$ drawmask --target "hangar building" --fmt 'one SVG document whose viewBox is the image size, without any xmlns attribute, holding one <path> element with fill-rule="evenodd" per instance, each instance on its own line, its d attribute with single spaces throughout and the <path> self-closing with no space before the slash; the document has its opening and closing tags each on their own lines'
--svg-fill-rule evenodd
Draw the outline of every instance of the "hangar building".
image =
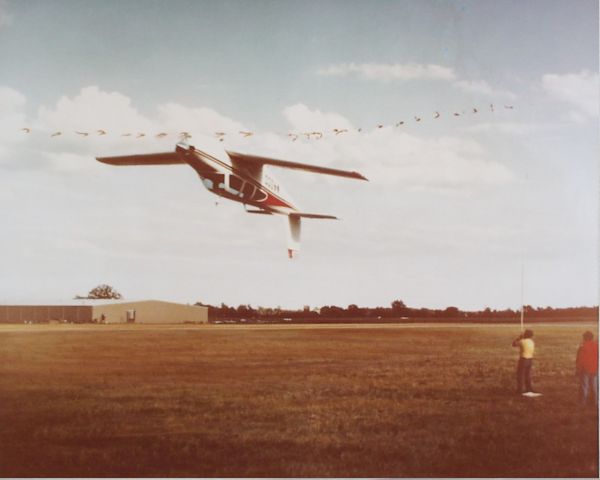
<svg viewBox="0 0 600 480">
<path fill-rule="evenodd" d="M 82 323 L 98 322 L 103 323 L 139 323 L 164 324 L 187 323 L 208 323 L 208 307 L 196 306 L 154 300 L 136 301 L 104 300 L 89 300 L 85 299 L 64 304 L 50 303 L 46 304 L 0 305 L 0 323 L 44 323 L 52 321 Z"/>
</svg>

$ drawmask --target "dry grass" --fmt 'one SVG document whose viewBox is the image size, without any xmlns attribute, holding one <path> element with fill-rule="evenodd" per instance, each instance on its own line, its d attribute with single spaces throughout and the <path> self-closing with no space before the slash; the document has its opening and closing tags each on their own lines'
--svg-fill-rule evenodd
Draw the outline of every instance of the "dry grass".
<svg viewBox="0 0 600 480">
<path fill-rule="evenodd" d="M 533 383 L 545 396 L 528 400 L 514 394 L 515 353 L 510 345 L 516 327 L 429 327 L 293 328 L 196 326 L 192 327 L 32 326 L 0 328 L 0 471 L 3 476 L 140 476 L 252 477 L 317 476 L 321 477 L 440 476 L 598 476 L 598 420 L 596 412 L 577 408 L 574 355 L 584 326 L 534 326 L 538 350 Z"/>
</svg>

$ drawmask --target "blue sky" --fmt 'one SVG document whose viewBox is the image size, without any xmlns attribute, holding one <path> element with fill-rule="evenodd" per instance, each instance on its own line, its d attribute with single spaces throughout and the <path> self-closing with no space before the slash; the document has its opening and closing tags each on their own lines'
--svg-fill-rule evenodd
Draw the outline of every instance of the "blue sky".
<svg viewBox="0 0 600 480">
<path fill-rule="evenodd" d="M 520 301 L 520 264 L 524 257 L 526 304 L 560 306 L 598 303 L 598 2 L 589 1 L 482 1 L 307 2 L 5 1 L 0 1 L 0 213 L 4 276 L 0 280 L 0 301 L 64 299 L 107 281 L 129 298 L 158 298 L 177 301 L 284 306 L 335 304 L 384 305 L 399 297 L 411 306 L 517 307 Z M 282 158 L 361 171 L 371 180 L 368 184 L 284 171 L 275 172 L 305 210 L 340 215 L 342 222 L 304 222 L 302 255 L 291 263 L 285 256 L 285 231 L 279 219 L 245 216 L 240 205 L 216 204 L 190 168 L 110 169 L 94 161 L 95 156 L 171 149 L 178 131 L 190 130 L 197 148 L 214 141 L 214 131 L 227 131 L 225 147 Z M 288 132 L 326 131 L 325 139 L 290 141 Z M 124 132 L 148 132 L 143 141 L 119 136 Z M 239 139 L 239 129 L 256 132 L 249 140 Z M 348 135 L 332 135 L 333 128 L 349 128 Z M 164 140 L 152 138 L 159 130 L 170 133 Z M 92 133 L 106 128 L 105 138 Z M 87 138 L 73 132 L 92 131 Z"/>
</svg>

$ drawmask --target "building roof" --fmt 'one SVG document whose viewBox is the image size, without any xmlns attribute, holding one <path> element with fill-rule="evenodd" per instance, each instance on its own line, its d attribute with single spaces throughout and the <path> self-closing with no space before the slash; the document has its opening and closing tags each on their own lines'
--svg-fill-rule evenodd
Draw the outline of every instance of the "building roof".
<svg viewBox="0 0 600 480">
<path fill-rule="evenodd" d="M 192 306 L 192 304 L 184 304 L 177 302 L 173 302 L 151 299 L 91 299 L 83 298 L 85 299 L 68 299 L 54 300 L 50 299 L 46 300 L 37 300 L 13 301 L 0 299 L 0 305 L 21 306 L 97 306 L 130 303 L 135 303 L 149 301 L 159 301 L 161 302 Z"/>
</svg>

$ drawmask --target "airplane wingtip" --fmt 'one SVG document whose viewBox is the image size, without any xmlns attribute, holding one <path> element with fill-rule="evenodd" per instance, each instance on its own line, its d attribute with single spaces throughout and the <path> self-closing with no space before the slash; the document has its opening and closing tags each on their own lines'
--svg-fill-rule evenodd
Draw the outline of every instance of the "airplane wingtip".
<svg viewBox="0 0 600 480">
<path fill-rule="evenodd" d="M 369 181 L 365 176 L 358 172 L 354 171 L 348 173 L 350 174 L 346 176 L 348 176 L 355 179 Z"/>
</svg>

